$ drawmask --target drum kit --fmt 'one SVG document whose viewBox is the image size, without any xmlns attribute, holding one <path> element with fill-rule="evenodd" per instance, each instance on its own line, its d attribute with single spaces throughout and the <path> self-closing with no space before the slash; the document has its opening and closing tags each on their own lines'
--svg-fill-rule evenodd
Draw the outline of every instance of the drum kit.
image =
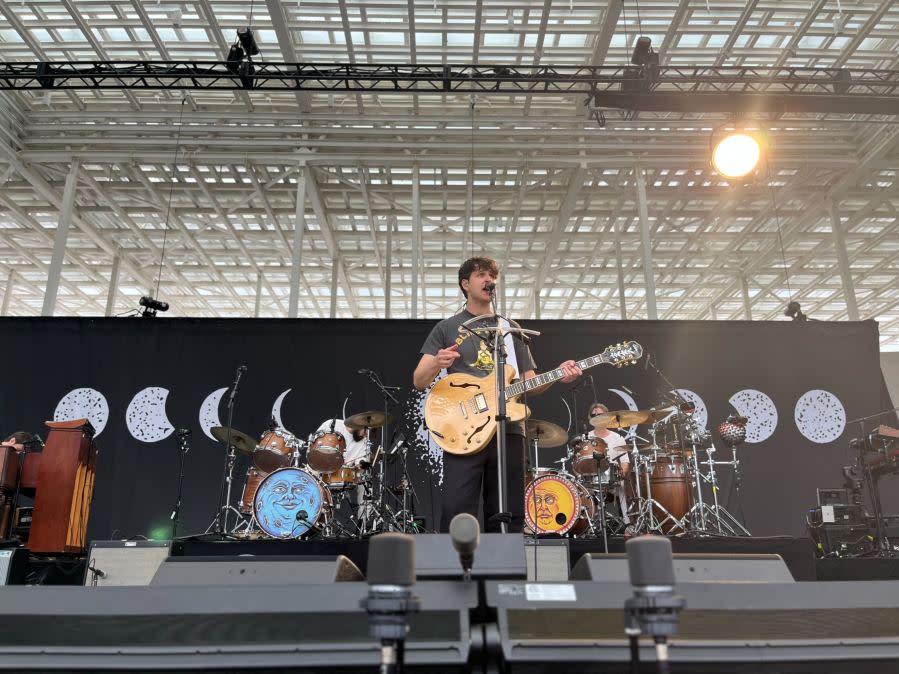
<svg viewBox="0 0 899 674">
<path fill-rule="evenodd" d="M 382 445 L 375 449 L 371 439 L 372 431 L 383 428 L 389 420 L 384 412 L 368 411 L 348 417 L 340 423 L 334 419 L 303 439 L 296 434 L 272 424 L 257 440 L 235 428 L 213 427 L 210 433 L 228 448 L 228 461 L 223 487 L 225 503 L 219 516 L 207 532 L 220 522 L 226 523 L 220 533 L 241 538 L 299 539 L 312 537 L 329 538 L 360 538 L 386 530 L 408 531 L 417 526 L 406 491 L 410 489 L 408 479 L 404 477 L 397 489 L 387 489 L 386 460 Z M 250 460 L 237 508 L 231 506 L 231 486 L 236 455 L 247 455 Z M 348 437 L 352 443 L 364 445 L 364 451 L 347 457 Z M 349 504 L 349 514 L 341 517 L 341 507 L 344 502 Z M 237 522 L 231 527 L 228 517 L 233 512 Z M 395 499 L 396 508 L 386 501 L 387 494 Z M 397 451 L 404 453 L 406 448 L 402 445 Z"/>
<path fill-rule="evenodd" d="M 732 470 L 732 485 L 739 489 L 739 465 L 737 449 L 745 439 L 747 418 L 731 416 L 717 428 L 722 441 L 732 454 L 730 460 L 717 460 L 711 434 L 695 419 L 695 405 L 676 397 L 669 403 L 652 409 L 602 412 L 589 418 L 592 432 L 570 438 L 564 429 L 550 422 L 531 419 L 527 423 L 527 436 L 534 450 L 535 463 L 527 478 L 524 508 L 526 528 L 531 534 L 606 538 L 607 534 L 636 535 L 646 533 L 707 536 L 713 535 L 750 536 L 744 525 L 719 502 L 719 472 L 724 466 Z M 539 449 L 564 446 L 567 451 L 558 468 L 540 467 Z M 648 438 L 641 437 L 636 431 L 642 426 Z M 626 438 L 616 431 L 627 431 Z"/>
</svg>

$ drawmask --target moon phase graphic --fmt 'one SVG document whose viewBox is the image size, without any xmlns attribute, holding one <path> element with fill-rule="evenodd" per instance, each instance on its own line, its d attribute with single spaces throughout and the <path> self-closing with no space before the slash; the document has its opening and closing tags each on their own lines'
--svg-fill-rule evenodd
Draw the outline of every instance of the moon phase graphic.
<svg viewBox="0 0 899 674">
<path fill-rule="evenodd" d="M 163 440 L 173 432 L 174 428 L 167 418 L 166 405 L 169 390 L 161 387 L 147 387 L 138 392 L 132 399 L 128 406 L 126 413 L 126 425 L 131 435 L 137 440 L 145 442 L 157 442 Z"/>
<path fill-rule="evenodd" d="M 283 402 L 286 397 L 293 389 L 289 388 L 281 393 L 276 400 L 272 408 L 271 415 L 275 422 L 278 428 L 285 428 L 281 416 L 281 409 Z"/>
<path fill-rule="evenodd" d="M 839 438 L 845 429 L 846 421 L 846 415 L 844 407 L 839 399 L 830 392 L 819 389 L 813 389 L 808 391 L 799 398 L 794 409 L 794 417 L 797 427 L 803 436 L 815 443 L 824 444 L 832 442 Z"/>
<path fill-rule="evenodd" d="M 435 482 L 439 485 L 443 483 L 443 450 L 431 439 L 430 434 L 424 424 L 424 402 L 434 383 L 446 376 L 446 370 L 442 369 L 433 382 L 427 389 L 420 391 L 414 389 L 409 398 L 409 403 L 406 409 L 406 421 L 410 428 L 416 428 L 415 436 L 411 442 L 416 454 L 427 462 L 426 470 L 435 478 Z"/>
<path fill-rule="evenodd" d="M 635 411 L 639 409 L 633 397 L 626 392 L 617 389 L 609 388 L 608 390 L 616 394 L 625 402 L 627 409 Z M 629 427 L 627 435 L 629 437 L 635 435 L 637 430 L 637 425 L 633 425 Z"/>
<path fill-rule="evenodd" d="M 748 418 L 746 442 L 751 443 L 759 443 L 768 439 L 775 431 L 778 421 L 778 414 L 775 404 L 768 395 L 760 391 L 752 389 L 744 389 L 731 396 L 729 402 L 739 414 Z"/>
<path fill-rule="evenodd" d="M 211 433 L 211 428 L 224 425 L 220 422 L 219 411 L 221 400 L 228 387 L 222 387 L 209 394 L 204 400 L 201 406 L 199 414 L 199 422 L 204 434 L 212 440 L 216 440 Z"/>
<path fill-rule="evenodd" d="M 706 429 L 708 424 L 708 413 L 706 405 L 702 398 L 698 394 L 691 390 L 687 389 L 673 389 L 676 393 L 695 405 L 695 410 L 692 415 L 701 428 Z"/>
<path fill-rule="evenodd" d="M 109 407 L 108 402 L 103 394 L 93 388 L 85 387 L 71 390 L 61 398 L 56 407 L 53 416 L 53 421 L 66 421 L 87 418 L 95 430 L 95 436 L 99 436 L 106 426 L 109 416 Z"/>
</svg>

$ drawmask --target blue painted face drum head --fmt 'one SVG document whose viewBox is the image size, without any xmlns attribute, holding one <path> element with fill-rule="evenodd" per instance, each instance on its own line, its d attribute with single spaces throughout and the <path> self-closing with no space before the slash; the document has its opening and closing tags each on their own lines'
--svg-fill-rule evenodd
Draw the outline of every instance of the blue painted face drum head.
<svg viewBox="0 0 899 674">
<path fill-rule="evenodd" d="M 322 512 L 323 506 L 323 491 L 319 481 L 309 472 L 296 468 L 283 468 L 273 472 L 262 481 L 255 495 L 254 506 L 257 523 L 264 532 L 275 538 L 297 538 L 303 536 L 314 526 Z"/>
</svg>

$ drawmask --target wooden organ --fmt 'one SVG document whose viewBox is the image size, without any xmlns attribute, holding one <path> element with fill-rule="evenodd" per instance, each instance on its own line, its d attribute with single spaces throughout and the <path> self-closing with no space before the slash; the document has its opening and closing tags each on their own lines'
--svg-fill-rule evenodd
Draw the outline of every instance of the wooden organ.
<svg viewBox="0 0 899 674">
<path fill-rule="evenodd" d="M 94 485 L 97 449 L 93 442 L 94 429 L 86 418 L 68 421 L 46 422 L 49 432 L 42 452 L 27 455 L 23 466 L 22 487 L 35 489 L 34 512 L 27 547 L 32 553 L 82 553 L 86 546 L 88 521 Z"/>
</svg>

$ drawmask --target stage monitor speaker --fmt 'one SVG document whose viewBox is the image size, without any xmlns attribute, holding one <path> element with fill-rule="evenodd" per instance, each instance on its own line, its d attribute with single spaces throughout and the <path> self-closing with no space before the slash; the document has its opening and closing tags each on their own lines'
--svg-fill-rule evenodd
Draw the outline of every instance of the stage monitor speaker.
<svg viewBox="0 0 899 674">
<path fill-rule="evenodd" d="M 697 582 L 794 582 L 793 577 L 780 555 L 772 554 L 728 554 L 674 553 L 675 576 L 678 583 Z M 604 554 L 600 553 L 589 553 L 582 556 L 571 571 L 571 580 L 584 580 L 629 583 L 629 572 L 626 554 L 620 553 Z"/>
<path fill-rule="evenodd" d="M 7 549 L 0 549 L 0 585 L 24 585 L 25 579 L 27 569 L 28 551 L 22 548 L 9 548 Z"/>
<path fill-rule="evenodd" d="M 157 571 L 150 584 L 154 586 L 278 585 L 315 584 L 328 584 L 336 582 L 360 582 L 366 580 L 360 570 L 348 557 L 341 555 L 331 555 L 309 556 L 252 557 L 248 556 L 194 557 L 190 556 L 168 557 Z"/>
<path fill-rule="evenodd" d="M 527 567 L 527 579 L 531 581 L 567 581 L 569 574 L 569 543 L 568 539 L 557 538 L 537 539 L 529 538 L 525 540 L 525 555 Z"/>
<path fill-rule="evenodd" d="M 522 534 L 506 534 L 482 533 L 474 557 L 472 577 L 483 579 L 527 579 L 527 572 L 524 551 L 524 538 Z M 416 575 L 418 580 L 454 579 L 462 577 L 462 571 L 459 561 L 459 556 L 453 547 L 449 534 L 421 534 L 415 536 Z"/>
<path fill-rule="evenodd" d="M 152 540 L 130 541 L 112 540 L 110 541 L 94 541 L 90 546 L 83 585 L 88 586 L 145 586 L 149 584 L 157 570 L 170 553 L 171 542 L 167 540 Z"/>
</svg>

